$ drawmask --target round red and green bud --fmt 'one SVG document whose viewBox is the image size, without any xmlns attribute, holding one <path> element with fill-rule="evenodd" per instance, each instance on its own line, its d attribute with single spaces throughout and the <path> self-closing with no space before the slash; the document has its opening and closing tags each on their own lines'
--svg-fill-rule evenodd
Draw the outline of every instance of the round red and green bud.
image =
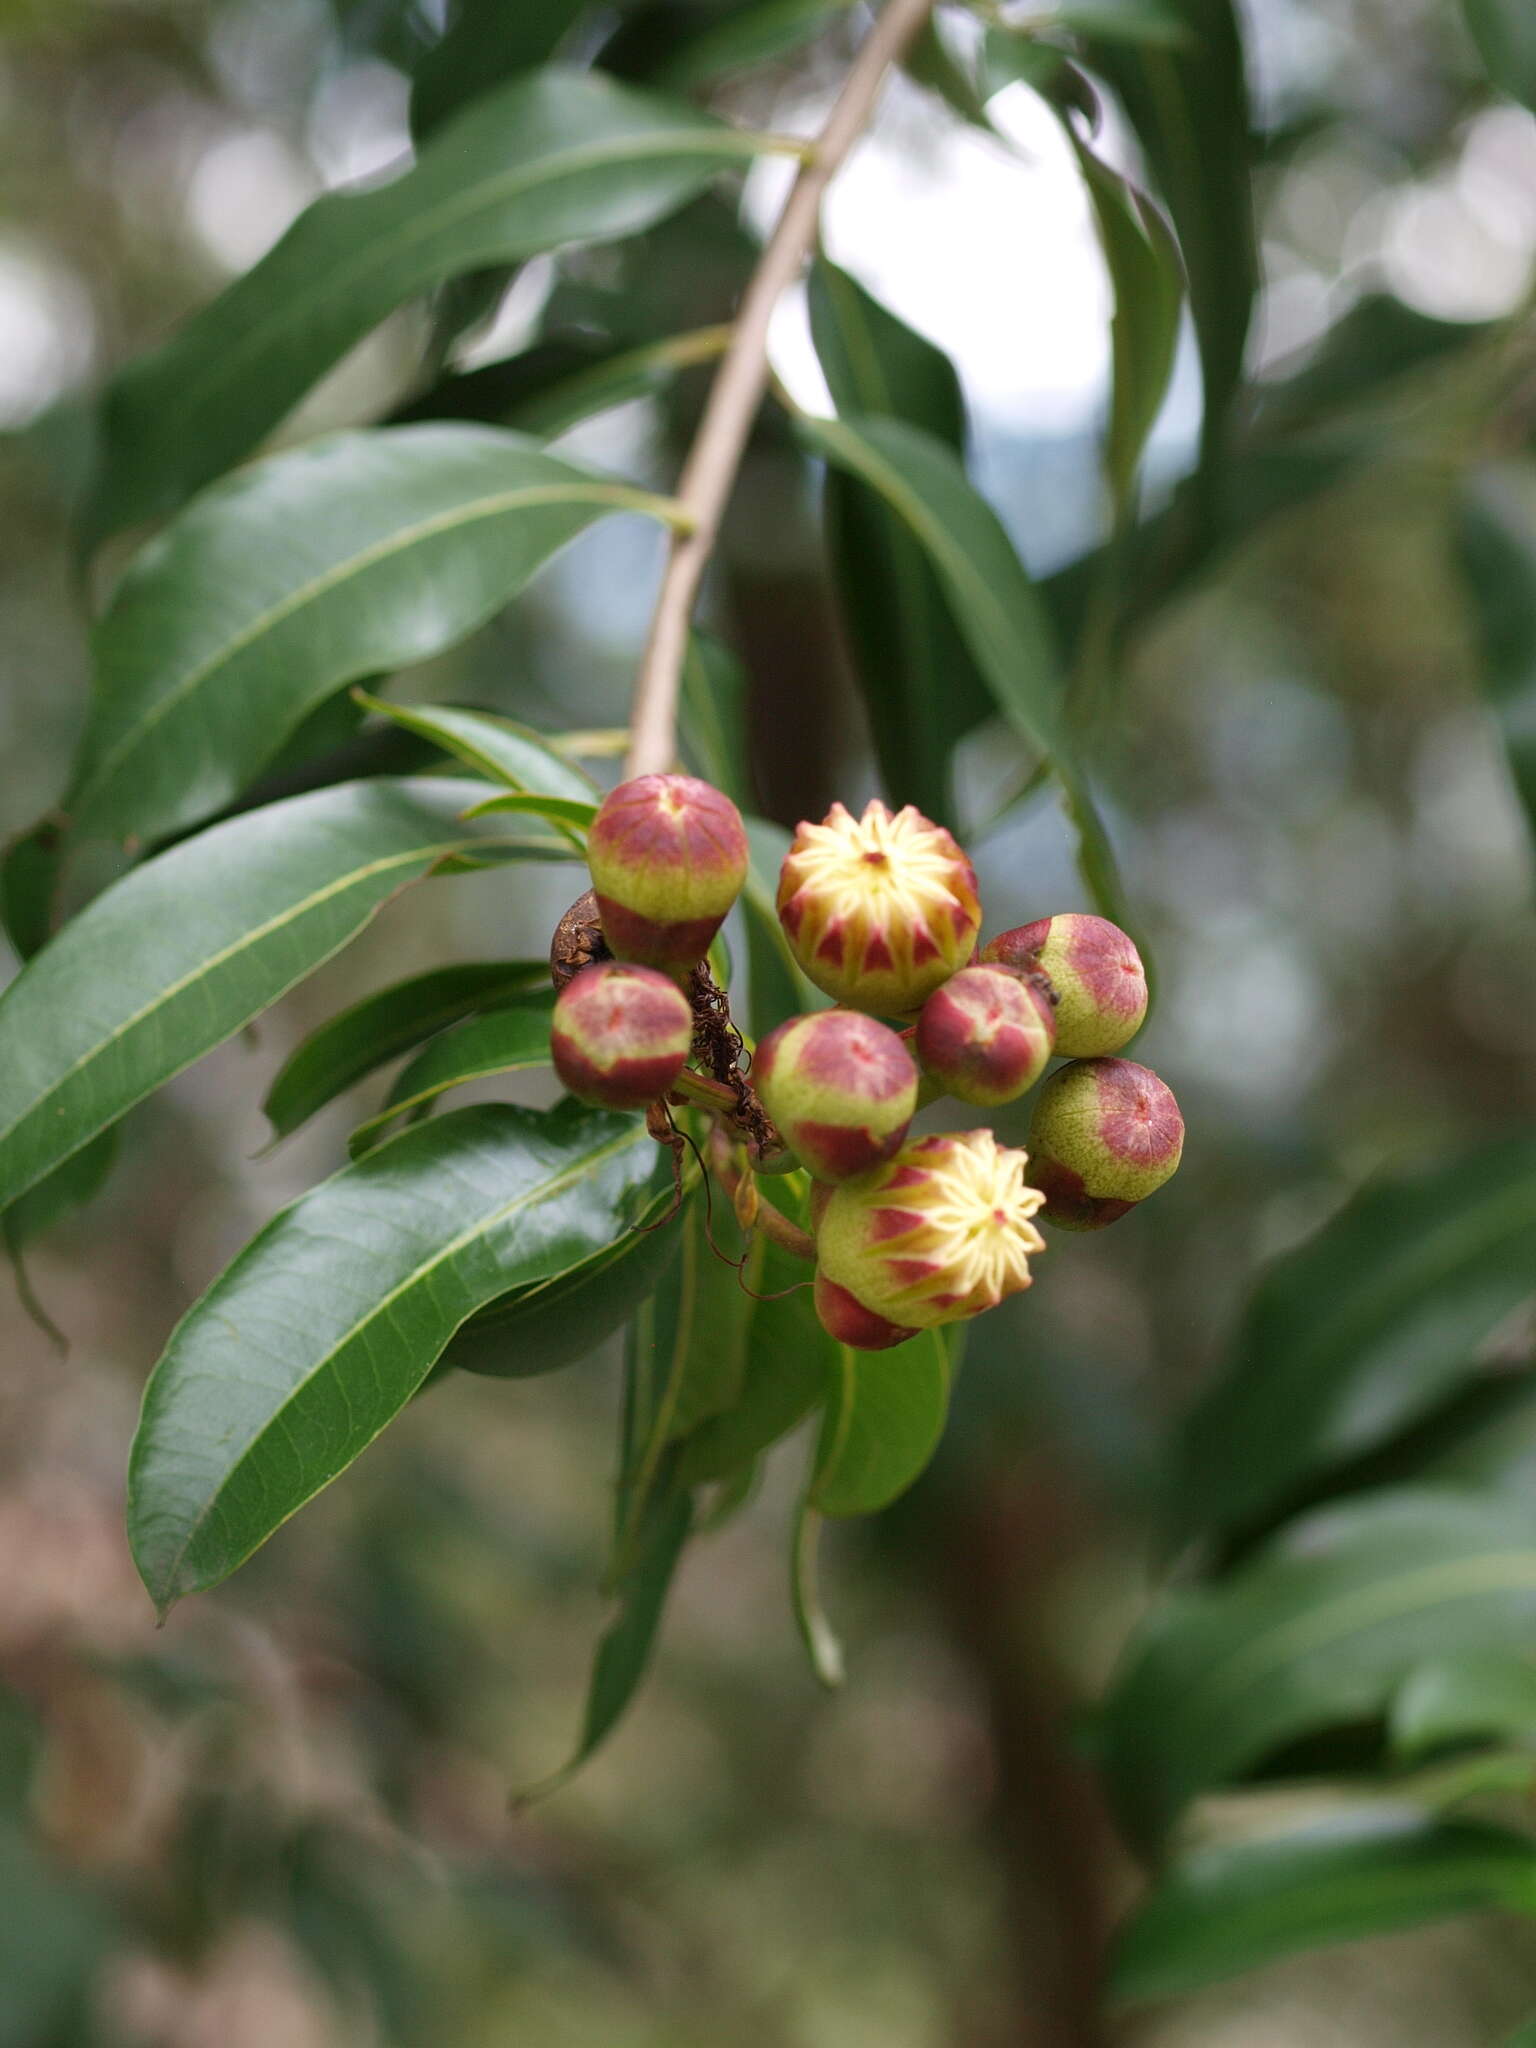
<svg viewBox="0 0 1536 2048">
<path fill-rule="evenodd" d="M 905 1137 L 917 1105 L 919 1075 L 908 1050 L 894 1031 L 874 1018 L 855 1011 L 833 1009 L 792 1018 L 772 1031 L 759 1044 L 752 1067 L 752 1082 L 787 1145 L 816 1179 L 837 1184 L 872 1170 L 895 1153 Z"/>
<path fill-rule="evenodd" d="M 963 968 L 928 998 L 918 1018 L 915 1044 L 922 1067 L 949 1095 L 974 1106 L 993 1107 L 1012 1102 L 1034 1085 L 1048 1065 L 1055 1043 L 1055 1015 L 1048 997 L 1032 982 L 1002 966 L 980 965 Z"/>
<path fill-rule="evenodd" d="M 692 1045 L 693 1019 L 689 1004 L 674 981 L 656 969 L 614 961 L 588 966 L 575 975 L 557 997 L 552 1016 L 551 1047 L 554 1069 L 569 1092 L 590 1104 L 625 1110 L 643 1108 L 668 1093 L 682 1073 Z"/>
<path fill-rule="evenodd" d="M 1024 1180 L 1025 1152 L 999 1146 L 991 1131 L 981 1130 L 910 1139 L 887 1164 L 857 1181 L 837 1186 L 828 1200 L 816 1235 L 819 1272 L 872 1314 L 902 1329 L 933 1327 L 977 1315 L 1031 1284 L 1028 1258 L 1046 1247 L 1032 1220 L 1045 1198 Z"/>
<path fill-rule="evenodd" d="M 864 1306 L 846 1289 L 830 1280 L 818 1269 L 813 1290 L 814 1307 L 822 1326 L 835 1341 L 856 1350 L 875 1351 L 888 1349 L 918 1334 L 915 1329 L 894 1324 Z"/>
<path fill-rule="evenodd" d="M 604 938 L 614 957 L 682 974 L 701 960 L 742 887 L 748 867 L 748 844 L 740 814 L 728 796 L 698 778 L 677 774 L 641 776 L 618 785 L 602 802 L 589 832 L 587 854 Z"/>
<path fill-rule="evenodd" d="M 901 1018 L 915 1013 L 931 993 L 971 958 L 981 915 L 974 870 L 953 836 L 908 805 L 894 814 L 875 799 L 858 820 L 839 802 L 819 824 L 801 822 L 782 867 L 776 905 L 793 954 L 809 978 L 838 1002 L 864 1012 Z"/>
<path fill-rule="evenodd" d="M 1152 1070 L 1123 1059 L 1103 1057 L 1069 1064 L 1052 1075 L 1037 1100 L 1027 1140 L 1030 1180 L 1044 1194 L 1043 1220 L 1062 1229 L 1088 1230 L 1105 1227 L 1162 1186 L 1177 1171 L 1182 1151 L 1185 1125 L 1172 1092 Z"/>
<path fill-rule="evenodd" d="M 1022 969 L 1037 967 L 1047 975 L 1055 993 L 1055 1052 L 1069 1058 L 1092 1058 L 1119 1051 L 1143 1025 L 1148 1004 L 1148 989 L 1143 965 L 1132 939 L 1110 921 L 1090 914 L 1062 914 L 1018 927 L 987 942 L 980 959 Z"/>
</svg>

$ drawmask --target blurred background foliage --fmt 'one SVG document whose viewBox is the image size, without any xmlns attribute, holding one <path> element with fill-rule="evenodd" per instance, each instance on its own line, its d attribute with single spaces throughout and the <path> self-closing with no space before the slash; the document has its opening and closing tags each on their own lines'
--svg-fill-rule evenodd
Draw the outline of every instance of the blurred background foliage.
<svg viewBox="0 0 1536 2048">
<path fill-rule="evenodd" d="M 1244 10 L 1259 289 L 1247 335 L 1241 139 L 1207 99 L 1200 176 L 1231 166 L 1237 211 L 1183 237 L 1204 335 L 1183 334 L 1136 530 L 1113 537 L 1100 465 L 1111 303 L 1068 140 L 1007 59 L 951 21 L 899 84 L 828 209 L 830 255 L 957 363 L 975 470 L 1052 602 L 1130 896 L 1161 976 L 1144 1055 L 1177 1089 L 1192 1134 L 1179 1179 L 1112 1236 L 1055 1246 L 1033 1293 L 977 1326 L 938 1463 L 902 1504 L 828 1541 L 821 1567 L 853 1676 L 827 1698 L 796 1653 L 780 1549 L 805 1447 L 777 1452 L 749 1509 L 687 1556 L 648 1691 L 611 1745 L 558 1798 L 506 1817 L 504 1797 L 565 1754 L 603 1610 L 599 1543 L 618 1397 L 611 1359 L 525 1383 L 449 1376 L 232 1584 L 155 1627 L 121 1537 L 122 1469 L 141 1381 L 175 1316 L 271 1210 L 334 1165 L 368 1087 L 268 1154 L 257 1104 L 288 1050 L 366 988 L 454 959 L 540 953 L 562 891 L 529 868 L 404 899 L 346 955 L 129 1119 L 139 1164 L 29 1250 L 27 1283 L 71 1345 L 62 1358 L 13 1298 L 0 1307 L 0 2042 L 7 2048 L 378 2043 L 926 2048 L 1123 2042 L 1146 2048 L 1497 2044 L 1536 2006 L 1531 1921 L 1494 1912 L 1271 1963 L 1228 1984 L 1105 2016 L 1104 1948 L 1141 1881 L 1108 1815 L 1088 1713 L 1167 1570 L 1168 1505 L 1188 1483 L 1218 1498 L 1227 1418 L 1175 1435 L 1224 1357 L 1256 1276 L 1341 1211 L 1368 1179 L 1534 1128 L 1536 981 L 1529 808 L 1536 799 L 1536 121 L 1523 10 L 1431 0 L 1253 0 Z M 0 422 L 36 432 L 1 467 L 0 829 L 26 829 L 60 787 L 87 691 L 86 603 L 123 551 L 82 570 L 61 511 L 57 401 L 158 340 L 256 258 L 319 191 L 385 170 L 527 32 L 628 75 L 703 94 L 740 125 L 808 130 L 864 25 L 853 7 L 654 0 L 621 8 L 460 6 L 449 23 L 420 0 L 5 0 L 0 7 Z M 637 241 L 458 284 L 386 321 L 283 429 L 449 413 L 519 421 L 531 348 L 577 363 L 727 319 L 781 173 L 721 185 Z M 742 474 L 711 599 L 713 625 L 743 656 L 756 807 L 784 823 L 933 767 L 863 709 L 823 566 L 819 478 L 770 408 Z M 619 725 L 654 580 L 655 537 L 617 521 L 578 541 L 501 618 L 409 679 L 409 695 L 483 704 L 553 728 Z M 1321 1476 L 1279 1470 L 1259 1517 L 1409 1477 L 1474 1482 L 1487 1509 L 1523 1503 L 1536 1457 L 1530 1327 L 1516 1311 L 1476 1335 L 1477 1374 L 1351 1437 Z M 1082 902 L 1061 818 L 956 661 L 956 808 L 995 928 Z M 1261 1828 L 1333 1812 L 1383 1742 L 1377 1715 L 1200 1806 L 1198 1838 L 1231 1853 Z M 666 488 L 700 399 L 696 368 L 575 429 L 570 447 Z M 1138 144 L 1137 42 L 1089 35 L 1108 156 L 1180 202 L 1180 162 Z M 802 404 L 826 409 L 806 308 L 792 305 L 775 337 L 778 373 Z M 1123 3 L 1151 37 L 1222 8 Z M 1283 1314 L 1333 1280 L 1305 1263 L 1280 1268 Z M 1231 414 L 1201 423 L 1200 360 Z M 1463 1902 L 1522 1901 L 1470 1876 Z M 1428 1205 L 1473 1197 L 1426 1172 Z M 1264 1530 L 1226 1521 L 1232 1557 Z"/>
</svg>

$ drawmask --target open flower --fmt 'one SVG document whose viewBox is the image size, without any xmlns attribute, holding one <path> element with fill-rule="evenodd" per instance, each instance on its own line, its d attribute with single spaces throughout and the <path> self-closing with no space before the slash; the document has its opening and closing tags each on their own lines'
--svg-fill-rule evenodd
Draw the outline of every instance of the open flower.
<svg viewBox="0 0 1536 2048">
<path fill-rule="evenodd" d="M 890 1016 L 909 1015 L 971 956 L 980 921 L 975 872 L 953 836 L 908 805 L 892 815 L 883 803 L 873 799 L 859 820 L 837 802 L 820 824 L 801 823 L 783 863 L 777 899 L 779 915 L 793 952 L 808 976 L 835 999 L 855 1009 Z"/>
<path fill-rule="evenodd" d="M 888 1164 L 860 1180 L 837 1187 L 826 1202 L 817 1235 L 819 1272 L 875 1315 L 909 1330 L 963 1320 L 990 1308 L 1031 1284 L 1029 1257 L 1044 1250 L 1044 1241 L 1032 1220 L 1045 1198 L 1025 1181 L 1026 1153 L 999 1146 L 989 1130 L 928 1136 L 907 1142 Z"/>
</svg>

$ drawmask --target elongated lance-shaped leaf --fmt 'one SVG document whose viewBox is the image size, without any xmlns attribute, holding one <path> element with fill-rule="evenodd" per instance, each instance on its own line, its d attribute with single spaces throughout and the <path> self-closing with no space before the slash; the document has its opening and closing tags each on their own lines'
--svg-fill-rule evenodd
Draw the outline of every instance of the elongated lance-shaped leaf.
<svg viewBox="0 0 1536 2048">
<path fill-rule="evenodd" d="M 1163 1599 L 1132 1644 L 1101 1721 L 1104 1760 L 1120 1812 L 1133 1839 L 1157 1843 L 1196 1795 L 1239 1777 L 1287 1744 L 1313 1733 L 1382 1716 L 1407 1676 L 1430 1655 L 1450 1657 L 1502 1648 L 1536 1637 L 1536 1519 L 1526 1502 L 1427 1489 L 1374 1494 L 1306 1517 L 1252 1562 L 1213 1588 L 1181 1592 Z"/>
<path fill-rule="evenodd" d="M 1077 837 L 1079 867 L 1097 906 L 1117 923 L 1129 925 L 1113 851 L 1068 741 L 1063 708 L 1063 681 L 1049 622 L 1039 597 L 997 515 L 972 486 L 957 456 L 933 436 L 900 420 L 862 418 L 853 423 L 801 417 L 797 429 L 811 451 L 876 490 L 917 539 L 938 576 L 966 644 L 1000 711 L 1035 750 L 1050 759 Z"/>
<path fill-rule="evenodd" d="M 543 794 L 594 807 L 601 795 L 591 779 L 529 728 L 493 714 L 447 706 L 394 705 L 357 690 L 353 695 L 369 710 L 431 741 L 475 771 L 522 794 Z"/>
<path fill-rule="evenodd" d="M 621 1236 L 655 1167 L 655 1149 L 641 1119 L 585 1110 L 569 1102 L 546 1114 L 497 1104 L 465 1109 L 415 1129 L 303 1196 L 262 1231 L 183 1319 L 151 1378 L 129 1468 L 129 1532 L 136 1563 L 158 1609 L 227 1576 L 292 1513 L 347 1466 L 409 1400 L 459 1326 L 478 1308 L 508 1290 L 567 1270 Z"/>
<path fill-rule="evenodd" d="M 827 1615 L 821 1597 L 819 1578 L 819 1550 L 823 1519 L 806 1499 L 802 1500 L 791 1530 L 790 1567 L 791 1601 L 797 1627 L 816 1679 L 829 1691 L 841 1687 L 845 1676 L 845 1662 L 841 1643 Z"/>
<path fill-rule="evenodd" d="M 534 67 L 549 63 L 589 0 L 542 0 L 535 6 L 507 6 L 504 0 L 457 0 L 445 32 L 415 66 L 410 111 L 412 131 L 419 142 L 477 96 Z"/>
<path fill-rule="evenodd" d="M 1185 264 L 1203 374 L 1202 475 L 1206 512 L 1214 510 L 1214 477 L 1226 451 L 1231 414 L 1242 383 L 1246 341 L 1259 274 L 1251 183 L 1252 148 L 1242 40 L 1232 0 L 1170 0 L 1166 9 L 1187 33 L 1174 45 L 1130 41 L 1086 27 L 1089 60 L 1121 96 L 1172 218 Z"/>
<path fill-rule="evenodd" d="M 1453 554 L 1464 583 L 1484 685 L 1498 720 L 1512 777 L 1523 804 L 1531 833 L 1536 837 L 1536 527 L 1512 478 L 1491 466 L 1471 473 L 1458 508 L 1453 533 Z"/>
<path fill-rule="evenodd" d="M 1242 1528 L 1266 1517 L 1330 1469 L 1375 1447 L 1474 1372 L 1478 1349 L 1521 1302 L 1536 1294 L 1536 1138 L 1521 1137 L 1475 1147 L 1426 1167 L 1370 1185 L 1308 1241 L 1277 1263 L 1259 1284 L 1239 1326 L 1226 1367 L 1188 1416 L 1171 1494 L 1178 1533 Z"/>
<path fill-rule="evenodd" d="M 390 1125 L 402 1116 L 423 1110 L 444 1092 L 467 1083 L 550 1063 L 550 1019 L 555 994 L 547 985 L 483 1015 L 475 1016 L 431 1039 L 395 1080 L 383 1109 L 356 1128 L 349 1143 L 353 1157 L 359 1157 L 382 1141 Z"/>
<path fill-rule="evenodd" d="M 157 351 L 124 369 L 100 401 L 99 472 L 86 526 L 90 539 L 175 509 L 192 492 L 246 455 L 344 353 L 405 300 L 464 272 L 590 239 L 614 239 L 642 229 L 765 146 L 763 138 L 735 132 L 690 107 L 592 75 L 554 68 L 535 71 L 482 98 L 430 140 L 414 169 L 384 187 L 325 195 L 305 211 L 269 254 Z"/>
<path fill-rule="evenodd" d="M 947 1411 L 951 1375 L 944 1333 L 930 1329 L 885 1352 L 860 1352 L 838 1345 L 838 1364 L 823 1422 L 808 1499 L 809 1505 L 825 1516 L 846 1516 L 874 1512 L 906 1490 L 926 1468 L 941 1438 Z"/>
<path fill-rule="evenodd" d="M 1499 1737 L 1536 1750 L 1536 1658 L 1503 1650 L 1453 1659 L 1430 1659 L 1411 1673 L 1392 1702 L 1389 1734 L 1396 1757 L 1411 1760 L 1440 1748 Z"/>
<path fill-rule="evenodd" d="M 359 1001 L 315 1030 L 294 1050 L 272 1083 L 263 1106 L 277 1136 L 287 1135 L 337 1096 L 382 1065 L 467 1016 L 494 1009 L 548 985 L 546 961 L 462 962 L 399 981 Z"/>
<path fill-rule="evenodd" d="M 1408 1807 L 1380 1806 L 1349 1810 L 1297 1831 L 1200 1848 L 1173 1865 L 1117 1936 L 1110 1962 L 1109 1993 L 1118 2004 L 1175 1997 L 1296 1953 L 1480 1910 L 1536 1911 L 1536 1842 L 1512 1830 L 1470 1821 L 1433 1819 Z"/>
<path fill-rule="evenodd" d="M 1068 115 L 1064 120 L 1087 188 L 1111 285 L 1114 307 L 1111 323 L 1112 381 L 1109 418 L 1105 438 L 1105 467 L 1119 520 L 1128 516 L 1141 457 L 1166 394 L 1174 363 L 1183 297 L 1182 272 L 1176 241 L 1159 211 L 1144 194 L 1097 158 L 1078 137 Z"/>
<path fill-rule="evenodd" d="M 345 684 L 432 656 L 483 623 L 558 550 L 595 521 L 618 510 L 666 514 L 667 503 L 550 455 L 518 435 L 467 425 L 426 425 L 339 434 L 267 459 L 204 494 L 132 562 L 94 634 L 95 684 L 91 712 L 65 806 L 77 834 L 158 837 L 222 808 L 264 769 L 303 720 Z M 591 794 L 577 771 L 556 763 L 547 770 L 568 794 Z"/>
<path fill-rule="evenodd" d="M 437 778 L 380 780 L 330 788 L 244 814 L 179 845 L 119 879 L 65 927 L 0 995 L 0 1206 L 15 1199 L 136 1103 L 240 1028 L 347 942 L 392 895 L 453 856 L 568 858 L 564 843 L 528 839 L 520 820 L 463 822 L 468 784 Z"/>
<path fill-rule="evenodd" d="M 828 545 L 843 619 L 887 787 L 897 802 L 910 801 L 941 823 L 956 827 L 951 788 L 951 758 L 957 741 L 985 715 L 992 701 L 923 547 L 906 524 L 865 481 L 834 468 L 828 470 L 825 498 Z M 809 308 L 817 354 L 841 417 L 905 419 L 963 455 L 967 427 L 958 378 L 948 358 L 878 303 L 848 274 L 822 258 L 810 273 Z"/>
</svg>

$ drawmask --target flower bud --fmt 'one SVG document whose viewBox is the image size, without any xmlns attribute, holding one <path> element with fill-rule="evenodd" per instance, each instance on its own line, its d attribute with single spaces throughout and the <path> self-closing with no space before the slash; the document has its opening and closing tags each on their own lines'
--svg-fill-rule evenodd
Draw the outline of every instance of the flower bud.
<svg viewBox="0 0 1536 2048">
<path fill-rule="evenodd" d="M 792 1018 L 769 1033 L 759 1045 L 752 1069 L 753 1083 L 786 1143 L 817 1180 L 840 1183 L 878 1166 L 899 1149 L 916 1109 L 919 1077 L 911 1056 L 896 1033 L 874 1018 L 855 1012 L 834 1009 Z"/>
<path fill-rule="evenodd" d="M 817 1235 L 819 1271 L 871 1313 L 908 1329 L 965 1320 L 1031 1284 L 1028 1256 L 1045 1248 L 1032 1219 L 1045 1197 L 1024 1182 L 1025 1152 L 999 1147 L 991 1131 L 979 1130 L 911 1139 L 889 1163 L 860 1180 L 837 1187 L 827 1202 Z"/>
<path fill-rule="evenodd" d="M 1006 1104 L 1026 1092 L 1044 1072 L 1055 1043 L 1055 1014 L 1047 997 L 1032 982 L 998 965 L 979 965 L 963 968 L 926 1000 L 918 1020 L 915 1045 L 923 1068 L 947 1093 L 967 1103 L 986 1107 Z"/>
<path fill-rule="evenodd" d="M 689 1004 L 673 980 L 652 968 L 611 962 L 582 968 L 559 994 L 553 1012 L 551 1035 L 552 1061 L 564 1086 L 582 1101 L 615 1109 L 639 1109 L 666 1094 L 681 1074 L 692 1046 L 693 1018 Z"/>
<path fill-rule="evenodd" d="M 907 805 L 893 816 L 878 800 L 870 802 L 858 821 L 838 802 L 820 824 L 800 824 L 782 867 L 776 904 L 793 953 L 809 978 L 838 1001 L 860 1011 L 893 1016 L 909 1015 L 970 957 L 980 920 L 975 875 L 967 858 L 950 834 Z"/>
<path fill-rule="evenodd" d="M 1044 1196 L 1043 1220 L 1060 1228 L 1087 1230 L 1107 1226 L 1171 1178 L 1181 1159 L 1184 1124 L 1171 1089 L 1151 1070 L 1123 1059 L 1099 1058 L 1063 1066 L 1050 1078 L 1037 1100 L 1028 1137 L 1031 1179 Z"/>
<path fill-rule="evenodd" d="M 914 1329 L 894 1324 L 864 1307 L 853 1295 L 818 1271 L 815 1281 L 813 1300 L 817 1315 L 827 1333 L 840 1343 L 858 1350 L 883 1350 L 905 1341 L 916 1334 Z"/>
<path fill-rule="evenodd" d="M 982 949 L 981 960 L 1023 968 L 1036 966 L 1047 974 L 1057 997 L 1055 1012 L 1056 1053 L 1069 1058 L 1091 1058 L 1118 1051 L 1140 1030 L 1149 1000 L 1144 967 L 1132 940 L 1113 923 L 1091 914 L 1063 914 L 1030 923 L 997 936 Z"/>
<path fill-rule="evenodd" d="M 645 775 L 618 785 L 603 801 L 591 826 L 587 852 L 604 938 L 615 957 L 674 971 L 689 969 L 702 958 L 743 885 L 748 865 L 748 845 L 740 814 L 727 796 L 702 780 L 684 775 Z"/>
</svg>

